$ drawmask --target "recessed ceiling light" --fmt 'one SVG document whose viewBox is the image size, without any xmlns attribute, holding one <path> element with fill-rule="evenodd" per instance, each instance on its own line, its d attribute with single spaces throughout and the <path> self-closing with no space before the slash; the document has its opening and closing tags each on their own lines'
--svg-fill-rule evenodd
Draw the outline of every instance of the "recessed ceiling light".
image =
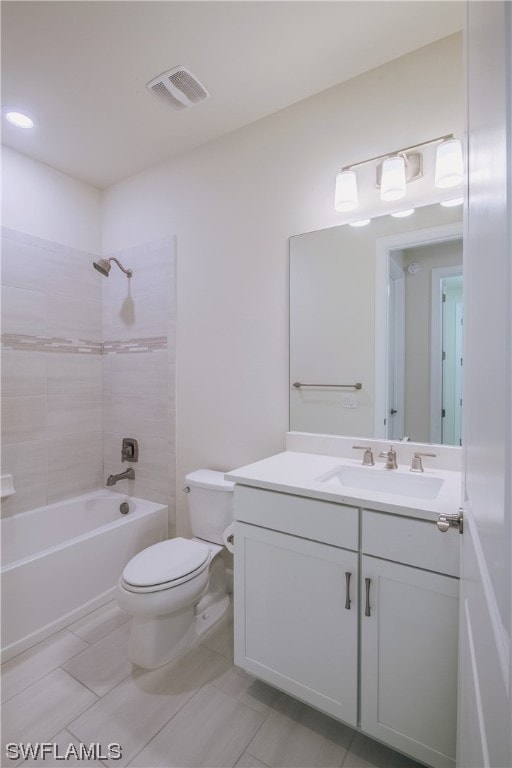
<svg viewBox="0 0 512 768">
<path fill-rule="evenodd" d="M 391 214 L 392 217 L 399 218 L 406 217 L 412 215 L 415 211 L 414 207 L 413 209 L 408 209 L 395 212 Z"/>
<path fill-rule="evenodd" d="M 348 223 L 353 227 L 362 227 L 367 225 L 370 223 L 370 219 L 364 219 L 356 221 Z"/>
<path fill-rule="evenodd" d="M 464 200 L 463 197 L 460 197 L 445 201 L 443 201 L 439 204 L 444 207 L 453 207 L 457 206 L 462 205 Z"/>
<path fill-rule="evenodd" d="M 35 118 L 27 112 L 23 112 L 13 107 L 4 107 L 2 110 L 6 119 L 13 125 L 20 128 L 32 128 L 35 124 Z"/>
</svg>

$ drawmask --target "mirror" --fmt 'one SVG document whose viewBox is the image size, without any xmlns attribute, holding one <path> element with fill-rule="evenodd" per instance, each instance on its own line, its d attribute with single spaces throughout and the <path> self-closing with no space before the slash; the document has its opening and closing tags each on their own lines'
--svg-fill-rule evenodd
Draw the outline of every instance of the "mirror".
<svg viewBox="0 0 512 768">
<path fill-rule="evenodd" d="M 462 304 L 462 207 L 447 208 L 436 204 L 419 208 L 408 218 L 396 218 L 386 215 L 373 219 L 368 226 L 359 228 L 346 225 L 290 237 L 290 430 L 397 440 L 407 437 L 416 442 L 460 445 Z"/>
</svg>

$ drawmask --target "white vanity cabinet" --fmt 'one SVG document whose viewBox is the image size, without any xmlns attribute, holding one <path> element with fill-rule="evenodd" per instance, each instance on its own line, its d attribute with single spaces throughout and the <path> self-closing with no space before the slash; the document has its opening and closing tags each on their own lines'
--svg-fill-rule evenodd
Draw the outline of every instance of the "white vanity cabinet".
<svg viewBox="0 0 512 768">
<path fill-rule="evenodd" d="M 357 726 L 357 697 L 358 553 L 339 546 L 340 541 L 357 550 L 358 518 L 357 509 L 315 500 L 237 486 L 235 493 L 236 516 L 250 522 L 235 522 L 235 663 L 261 679 L 352 725 Z M 264 518 L 266 527 L 253 524 Z"/>
<path fill-rule="evenodd" d="M 362 543 L 361 580 L 362 584 L 361 629 L 361 730 L 431 766 L 455 766 L 457 688 L 458 598 L 458 533 L 454 530 L 442 535 L 432 523 L 362 510 Z M 416 567 L 389 560 L 413 562 L 422 567 Z"/>
<path fill-rule="evenodd" d="M 442 535 L 432 521 L 364 509 L 308 497 L 239 485 L 235 489 L 235 663 L 250 673 L 428 765 L 444 768 L 455 765 L 457 674 L 458 580 L 459 533 L 453 529 Z"/>
</svg>

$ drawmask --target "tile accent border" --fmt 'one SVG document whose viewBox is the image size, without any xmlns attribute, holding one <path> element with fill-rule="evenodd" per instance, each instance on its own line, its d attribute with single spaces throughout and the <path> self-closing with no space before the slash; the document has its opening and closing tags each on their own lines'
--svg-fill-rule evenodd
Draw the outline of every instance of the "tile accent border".
<svg viewBox="0 0 512 768">
<path fill-rule="evenodd" d="M 115 340 L 105 341 L 102 346 L 102 354 L 108 355 L 115 354 L 123 354 L 135 352 L 149 352 L 167 349 L 167 336 L 160 336 L 158 337 L 152 337 L 136 339 L 122 340 Z"/>
<path fill-rule="evenodd" d="M 143 353 L 167 349 L 167 337 L 163 336 L 125 340 L 114 340 L 102 342 L 56 337 L 16 334 L 1 334 L 1 347 L 7 350 L 37 352 L 83 354 L 101 355 L 124 354 L 136 352 Z"/>
</svg>

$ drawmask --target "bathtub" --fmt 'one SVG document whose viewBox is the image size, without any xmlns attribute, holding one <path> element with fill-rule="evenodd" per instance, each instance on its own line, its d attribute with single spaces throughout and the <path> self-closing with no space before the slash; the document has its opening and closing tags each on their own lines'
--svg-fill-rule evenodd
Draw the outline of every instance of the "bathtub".
<svg viewBox="0 0 512 768">
<path fill-rule="evenodd" d="M 132 497 L 108 490 L 102 490 L 1 519 L 2 551 L 1 585 L 2 603 L 1 660 L 5 661 L 112 599 L 118 579 L 126 563 L 140 550 L 168 537 L 168 506 Z M 121 515 L 120 506 L 122 502 L 128 502 L 129 512 Z"/>
</svg>

